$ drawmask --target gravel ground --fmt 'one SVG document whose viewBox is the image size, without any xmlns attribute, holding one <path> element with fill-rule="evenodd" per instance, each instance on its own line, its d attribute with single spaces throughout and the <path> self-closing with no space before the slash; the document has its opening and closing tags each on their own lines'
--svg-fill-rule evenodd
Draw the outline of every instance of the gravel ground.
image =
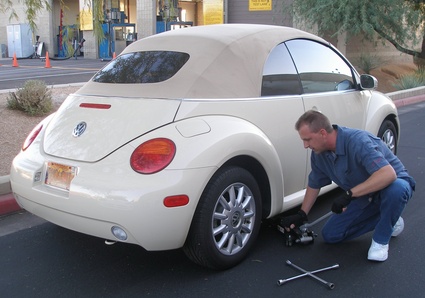
<svg viewBox="0 0 425 298">
<path fill-rule="evenodd" d="M 31 131 L 45 116 L 37 117 L 29 116 L 21 111 L 11 110 L 7 109 L 7 99 L 10 93 L 0 93 L 0 172 L 0 176 L 8 175 L 9 173 L 13 158 L 20 152 L 21 147 L 27 136 Z M 78 90 L 81 87 L 67 86 L 68 87 L 51 88 L 52 98 L 55 105 L 55 111 L 59 106 L 66 98 L 70 94 Z"/>
</svg>

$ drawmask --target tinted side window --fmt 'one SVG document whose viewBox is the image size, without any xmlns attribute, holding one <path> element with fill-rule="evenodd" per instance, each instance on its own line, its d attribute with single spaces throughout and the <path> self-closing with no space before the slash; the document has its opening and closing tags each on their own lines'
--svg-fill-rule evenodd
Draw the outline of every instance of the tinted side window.
<svg viewBox="0 0 425 298">
<path fill-rule="evenodd" d="M 145 52 L 140 52 L 130 53 L 119 56 L 101 70 L 94 76 L 93 81 L 103 83 L 120 83 L 124 84 L 145 83 L 155 83 L 167 80 L 177 73 L 181 68 L 189 59 L 189 54 L 185 53 L 168 51 L 147 51 Z"/>
<path fill-rule="evenodd" d="M 333 91 L 354 89 L 354 84 L 353 75 L 351 69 L 339 55 L 330 48 L 314 41 L 306 40 L 292 40 L 285 43 L 294 61 L 301 79 L 303 93 L 309 93 Z"/>
<path fill-rule="evenodd" d="M 298 75 L 292 60 L 286 47 L 284 44 L 280 44 L 271 51 L 263 69 L 263 74 L 261 96 L 284 95 L 288 95 L 301 94 L 301 88 Z"/>
</svg>

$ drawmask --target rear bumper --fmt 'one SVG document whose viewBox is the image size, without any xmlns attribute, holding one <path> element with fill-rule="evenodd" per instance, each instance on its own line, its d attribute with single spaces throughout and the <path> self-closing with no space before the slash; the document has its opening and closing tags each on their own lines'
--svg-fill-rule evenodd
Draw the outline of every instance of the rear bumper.
<svg viewBox="0 0 425 298">
<path fill-rule="evenodd" d="M 13 164 L 10 178 L 12 190 L 19 205 L 28 211 L 57 225 L 76 231 L 109 240 L 118 241 L 111 232 L 112 226 L 118 226 L 126 232 L 128 237 L 124 242 L 140 245 L 147 250 L 164 250 L 180 248 L 184 243 L 201 193 L 213 169 L 209 168 L 186 170 L 182 171 L 178 170 L 163 171 L 154 175 L 140 175 L 131 170 L 127 173 L 105 173 L 100 171 L 95 173 L 88 169 L 81 170 L 73 180 L 69 191 L 60 190 L 46 185 L 39 181 L 34 183 L 34 178 L 39 170 L 31 169 L 26 162 L 21 163 L 18 157 Z M 185 206 L 170 208 L 164 206 L 163 201 L 166 196 L 185 194 L 189 197 L 189 203 Z"/>
</svg>

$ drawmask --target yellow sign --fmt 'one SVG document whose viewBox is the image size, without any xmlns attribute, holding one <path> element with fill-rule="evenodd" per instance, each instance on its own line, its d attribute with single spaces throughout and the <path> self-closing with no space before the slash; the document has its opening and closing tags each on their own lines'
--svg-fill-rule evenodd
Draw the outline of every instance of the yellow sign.
<svg viewBox="0 0 425 298">
<path fill-rule="evenodd" d="M 222 24 L 224 23 L 223 16 L 224 11 L 223 4 L 223 0 L 203 0 L 203 9 L 204 25 L 217 24 Z"/>
<path fill-rule="evenodd" d="M 80 30 L 93 30 L 93 14 L 90 8 L 86 10 L 84 9 L 80 11 Z"/>
<path fill-rule="evenodd" d="M 272 0 L 249 0 L 249 11 L 271 11 L 272 9 Z"/>
</svg>

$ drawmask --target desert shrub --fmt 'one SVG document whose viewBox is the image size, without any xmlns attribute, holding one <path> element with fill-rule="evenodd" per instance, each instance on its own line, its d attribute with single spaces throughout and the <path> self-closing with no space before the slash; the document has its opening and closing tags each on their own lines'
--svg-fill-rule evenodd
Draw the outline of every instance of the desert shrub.
<svg viewBox="0 0 425 298">
<path fill-rule="evenodd" d="M 47 87 L 43 81 L 39 80 L 27 80 L 22 87 L 23 88 L 18 88 L 16 92 L 10 92 L 7 101 L 7 107 L 10 109 L 20 110 L 32 116 L 39 116 L 48 113 L 52 110 L 53 106 L 51 92 Z"/>
<path fill-rule="evenodd" d="M 402 75 L 392 86 L 398 90 L 402 90 L 414 88 L 424 86 L 425 84 L 425 69 L 423 68 L 419 68 L 418 70 L 411 74 Z"/>
<path fill-rule="evenodd" d="M 371 70 L 375 69 L 382 65 L 383 63 L 382 59 L 376 55 L 372 55 L 369 53 L 361 53 L 360 57 L 355 60 L 358 67 L 362 69 L 366 74 L 370 74 Z"/>
</svg>

